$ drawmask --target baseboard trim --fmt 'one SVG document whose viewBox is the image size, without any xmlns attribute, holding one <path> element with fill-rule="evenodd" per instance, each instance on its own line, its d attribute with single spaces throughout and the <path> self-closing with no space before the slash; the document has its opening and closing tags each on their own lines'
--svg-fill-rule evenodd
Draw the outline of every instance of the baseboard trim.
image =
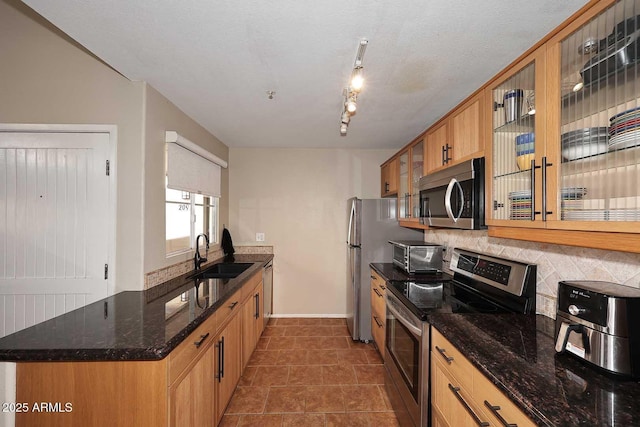
<svg viewBox="0 0 640 427">
<path fill-rule="evenodd" d="M 347 316 L 343 314 L 272 314 L 270 318 L 346 318 Z"/>
</svg>

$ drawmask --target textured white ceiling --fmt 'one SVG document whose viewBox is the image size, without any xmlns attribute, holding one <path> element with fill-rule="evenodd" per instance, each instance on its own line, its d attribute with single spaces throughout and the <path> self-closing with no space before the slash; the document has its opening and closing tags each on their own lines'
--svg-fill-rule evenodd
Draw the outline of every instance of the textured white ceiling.
<svg viewBox="0 0 640 427">
<path fill-rule="evenodd" d="M 269 0 L 135 0 L 24 0 L 31 7 L 129 79 L 146 81 L 229 146 L 293 147 L 398 148 L 407 143 L 587 2 L 587 0 L 423 0 Z M 364 61 L 366 83 L 346 137 L 339 136 L 339 120 L 342 104 L 342 90 L 346 86 L 360 38 L 369 39 Z M 268 100 L 266 90 L 277 91 L 273 100 Z"/>
</svg>

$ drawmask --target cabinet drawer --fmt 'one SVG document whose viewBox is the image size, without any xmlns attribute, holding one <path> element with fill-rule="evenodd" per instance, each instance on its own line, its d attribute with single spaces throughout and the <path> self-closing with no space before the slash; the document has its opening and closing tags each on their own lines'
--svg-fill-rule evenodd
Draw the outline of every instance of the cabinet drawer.
<svg viewBox="0 0 640 427">
<path fill-rule="evenodd" d="M 261 269 L 249 278 L 247 282 L 242 286 L 241 292 L 240 301 L 243 301 L 250 296 L 253 295 L 256 288 L 262 280 L 262 269 Z"/>
<path fill-rule="evenodd" d="M 478 404 L 483 406 L 483 410 L 487 413 L 492 425 L 500 426 L 505 425 L 516 425 L 519 427 L 532 427 L 536 425 L 506 396 L 488 379 L 477 370 L 474 374 L 473 394 L 474 398 Z M 500 420 L 500 416 L 504 421 Z"/>
<path fill-rule="evenodd" d="M 376 286 L 382 290 L 383 292 L 386 291 L 385 281 L 375 270 L 371 269 L 370 272 L 371 282 L 372 288 L 374 285 Z"/>
<path fill-rule="evenodd" d="M 447 362 L 443 359 L 442 360 L 436 351 L 432 352 L 431 369 L 432 404 L 433 414 L 432 419 L 441 418 L 440 425 L 448 425 L 452 427 L 465 426 L 476 426 L 483 422 L 488 422 L 489 418 L 482 407 L 473 399 L 470 388 L 466 388 L 457 378 L 452 376 L 448 368 Z M 486 424 L 492 426 L 495 424 Z"/>
<path fill-rule="evenodd" d="M 377 287 L 372 287 L 371 292 L 371 310 L 372 314 L 376 313 L 375 314 L 385 320 L 386 308 L 386 303 L 384 295 L 381 290 Z"/>
<path fill-rule="evenodd" d="M 432 328 L 432 342 L 431 347 L 433 358 L 437 359 L 442 362 L 443 367 L 454 377 L 460 382 L 463 388 L 470 391 L 473 384 L 473 373 L 475 369 L 469 361 L 445 338 L 434 328 Z"/>
<path fill-rule="evenodd" d="M 241 302 L 243 301 L 244 287 L 243 288 L 235 292 L 222 306 L 218 308 L 215 314 L 217 328 L 219 329 L 223 328 L 225 324 L 232 314 L 239 312 L 241 308 Z"/>
<path fill-rule="evenodd" d="M 216 331 L 216 316 L 212 315 L 193 332 L 177 347 L 169 354 L 169 383 L 172 384 L 189 364 L 198 357 L 199 353 L 204 352 L 213 341 Z"/>
<path fill-rule="evenodd" d="M 386 332 L 386 326 L 385 317 L 380 317 L 377 313 L 372 313 L 371 321 L 372 335 L 381 356 L 384 357 L 385 346 Z"/>
</svg>

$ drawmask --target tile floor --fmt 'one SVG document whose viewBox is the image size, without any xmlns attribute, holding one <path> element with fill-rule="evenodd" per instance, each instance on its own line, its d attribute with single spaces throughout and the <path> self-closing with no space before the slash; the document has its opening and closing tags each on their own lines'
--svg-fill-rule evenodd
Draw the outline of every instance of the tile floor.
<svg viewBox="0 0 640 427">
<path fill-rule="evenodd" d="M 224 427 L 247 426 L 289 426 L 320 427 L 399 426 L 384 390 L 384 370 L 381 357 L 372 344 L 357 343 L 351 340 L 344 319 L 290 318 L 271 319 L 257 346 L 231 400 L 220 425 Z"/>
</svg>

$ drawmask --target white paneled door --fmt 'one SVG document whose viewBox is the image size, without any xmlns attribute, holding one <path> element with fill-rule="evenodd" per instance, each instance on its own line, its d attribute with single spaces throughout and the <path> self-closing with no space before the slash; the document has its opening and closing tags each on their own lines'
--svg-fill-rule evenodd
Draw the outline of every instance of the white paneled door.
<svg viewBox="0 0 640 427">
<path fill-rule="evenodd" d="M 105 297 L 108 291 L 105 269 L 109 262 L 110 204 L 110 178 L 107 174 L 110 134 L 103 133 L 0 132 L 0 337 L 4 336 Z"/>
</svg>

